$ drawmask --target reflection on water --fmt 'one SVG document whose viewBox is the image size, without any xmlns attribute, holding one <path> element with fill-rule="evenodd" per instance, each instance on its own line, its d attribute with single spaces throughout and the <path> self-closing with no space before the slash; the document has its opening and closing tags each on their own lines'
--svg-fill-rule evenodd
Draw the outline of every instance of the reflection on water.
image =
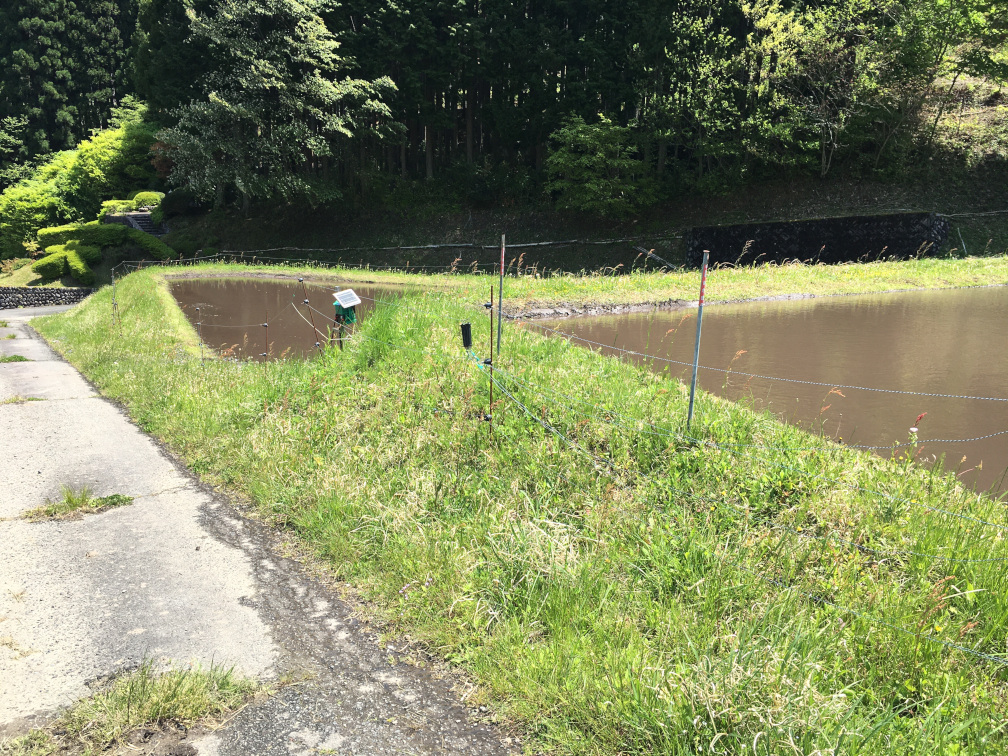
<svg viewBox="0 0 1008 756">
<path fill-rule="evenodd" d="M 282 357 L 303 357 L 316 349 L 316 343 L 325 344 L 338 333 L 334 325 L 334 285 L 322 285 L 305 282 L 303 286 L 295 279 L 259 278 L 191 278 L 171 281 L 171 292 L 192 324 L 201 323 L 203 341 L 223 355 L 240 359 L 262 360 L 267 351 L 270 359 Z M 343 288 L 352 287 L 363 301 L 356 309 L 359 319 L 374 309 L 374 299 L 391 299 L 399 293 L 399 289 L 355 284 L 340 284 Z M 310 306 L 304 304 L 306 291 Z"/>
<path fill-rule="evenodd" d="M 927 413 L 919 424 L 924 456 L 946 454 L 946 466 L 959 472 L 962 482 L 1008 491 L 1008 434 L 966 443 L 937 443 L 927 439 L 971 439 L 1008 430 L 1008 402 L 919 395 L 925 393 L 1008 398 L 1008 343 L 1002 330 L 1008 319 L 1008 287 L 981 289 L 906 293 L 705 307 L 699 364 L 713 369 L 700 370 L 699 385 L 708 391 L 772 411 L 781 418 L 851 444 L 881 446 L 905 442 L 919 414 Z M 606 345 L 601 351 L 612 354 L 624 349 L 691 364 L 696 326 L 696 310 L 570 319 L 543 325 Z M 654 360 L 647 366 L 689 382 L 691 367 Z M 912 393 L 892 393 L 853 388 L 833 389 L 840 385 L 899 390 Z M 767 379 L 743 373 L 813 382 L 821 385 Z M 643 363 L 643 358 L 623 355 Z"/>
</svg>

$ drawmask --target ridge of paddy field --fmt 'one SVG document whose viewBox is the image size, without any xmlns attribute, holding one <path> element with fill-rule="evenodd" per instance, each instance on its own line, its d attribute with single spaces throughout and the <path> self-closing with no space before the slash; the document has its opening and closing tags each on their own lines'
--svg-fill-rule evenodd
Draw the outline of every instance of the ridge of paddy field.
<svg viewBox="0 0 1008 756">
<path fill-rule="evenodd" d="M 913 449 L 887 460 L 858 452 L 701 393 L 692 427 L 684 427 L 686 395 L 682 385 L 627 364 L 505 324 L 507 349 L 495 359 L 495 377 L 459 345 L 458 322 L 472 320 L 477 344 L 490 335 L 477 311 L 488 276 L 419 278 L 450 293 L 406 294 L 375 309 L 343 352 L 330 349 L 316 360 L 255 364 L 200 357 L 197 336 L 168 293 L 165 270 L 144 270 L 117 282 L 121 326 L 111 327 L 112 291 L 107 286 L 69 313 L 36 322 L 52 344 L 203 477 L 251 499 L 270 522 L 294 534 L 365 600 L 391 634 L 406 634 L 464 671 L 478 685 L 467 701 L 489 705 L 497 718 L 525 731 L 532 749 L 560 753 L 697 753 L 845 751 L 851 753 L 1004 752 L 1008 618 L 1008 517 L 1003 503 L 961 487 L 953 477 L 913 462 Z M 978 284 L 976 264 L 1004 282 L 1005 259 L 986 258 L 973 265 L 941 260 L 873 264 L 843 285 L 894 287 L 893 280 Z M 638 295 L 619 281 L 643 276 L 583 280 L 591 291 L 578 291 L 573 280 L 509 279 L 506 285 L 589 301 L 657 298 L 658 285 Z M 714 271 L 733 293 L 797 285 L 795 277 L 744 282 L 745 271 Z M 651 275 L 667 292 L 698 283 L 694 273 Z M 418 281 L 398 274 L 337 271 L 342 280 Z M 807 280 L 827 291 L 831 269 L 800 265 Z M 214 275 L 239 273 L 238 266 L 214 265 L 196 270 Z"/>
<path fill-rule="evenodd" d="M 711 269 L 707 279 L 706 301 L 710 304 L 779 299 L 877 293 L 912 290 L 1008 285 L 1008 254 L 987 257 L 941 258 L 833 265 L 796 263 L 738 268 L 726 267 Z M 505 276 L 504 311 L 508 317 L 553 317 L 571 314 L 692 306 L 699 292 L 699 272 L 690 269 L 661 272 L 636 271 L 623 275 L 575 274 L 541 277 L 534 275 Z M 410 289 L 459 293 L 481 303 L 499 278 L 489 274 L 424 274 L 327 266 L 323 263 L 300 265 L 278 260 L 274 265 L 233 262 L 206 262 L 193 266 L 166 267 L 169 276 L 249 276 L 294 275 L 318 282 L 339 281 L 405 286 Z"/>
</svg>

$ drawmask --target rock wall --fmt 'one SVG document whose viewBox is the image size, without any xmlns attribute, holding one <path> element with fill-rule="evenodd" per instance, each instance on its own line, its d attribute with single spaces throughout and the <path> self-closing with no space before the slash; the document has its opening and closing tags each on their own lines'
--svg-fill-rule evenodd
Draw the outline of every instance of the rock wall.
<svg viewBox="0 0 1008 756">
<path fill-rule="evenodd" d="M 87 288 L 49 288 L 27 287 L 0 287 L 0 310 L 26 307 L 64 305 L 74 304 L 79 302 L 92 293 L 93 289 Z"/>
<path fill-rule="evenodd" d="M 710 251 L 710 263 L 729 263 L 741 265 L 768 262 L 784 262 L 794 260 L 829 263 L 863 261 L 892 258 L 903 259 L 935 253 L 945 241 L 950 229 L 949 218 L 933 213 L 902 213 L 888 215 L 839 217 L 813 220 L 691 228 L 683 238 L 687 266 L 700 267 L 704 248 Z"/>
</svg>

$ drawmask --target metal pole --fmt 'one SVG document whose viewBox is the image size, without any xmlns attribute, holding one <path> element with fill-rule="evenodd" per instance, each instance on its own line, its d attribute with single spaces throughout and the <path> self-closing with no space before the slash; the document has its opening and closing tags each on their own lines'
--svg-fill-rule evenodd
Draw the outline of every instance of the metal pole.
<svg viewBox="0 0 1008 756">
<path fill-rule="evenodd" d="M 310 305 L 306 289 L 303 278 L 299 278 L 299 282 L 301 283 L 305 299 L 304 298 L 304 303 L 308 308 L 314 333 L 316 338 L 315 346 L 319 349 L 320 353 L 323 351 L 321 344 L 321 338 L 318 330 L 314 322 L 313 310 Z"/>
<path fill-rule="evenodd" d="M 114 327 L 117 323 L 121 325 L 121 321 L 118 310 L 115 272 L 113 269 L 112 276 L 113 291 L 112 294 L 112 323 Z"/>
<path fill-rule="evenodd" d="M 264 364 L 268 361 L 269 348 L 268 329 L 268 305 L 265 309 L 266 316 L 263 324 L 265 336 L 265 352 L 261 354 Z"/>
<path fill-rule="evenodd" d="M 490 355 L 489 364 L 490 372 L 489 403 L 487 416 L 489 423 L 489 434 L 492 438 L 493 388 L 493 356 L 494 352 L 493 348 L 494 344 L 493 331 L 494 318 L 493 313 L 493 288 L 491 284 L 490 289 Z"/>
<path fill-rule="evenodd" d="M 204 359 L 204 355 L 203 342 L 201 328 L 202 325 L 199 313 L 200 313 L 200 308 L 197 307 L 196 310 L 198 320 L 197 322 L 198 332 L 198 336 L 200 341 L 201 359 L 201 363 Z"/>
<path fill-rule="evenodd" d="M 694 401 L 697 378 L 702 322 L 702 318 L 704 303 L 705 284 L 708 266 L 709 250 L 704 250 L 703 256 L 701 282 L 698 311 L 698 318 L 692 376 L 689 403 L 687 422 L 686 426 L 688 431 L 692 419 L 694 406 Z"/>
<path fill-rule="evenodd" d="M 504 274 L 505 252 L 505 234 L 502 234 L 501 243 L 500 272 L 498 307 L 497 342 L 497 351 L 499 356 L 501 348 L 502 307 L 503 301 L 503 286 Z"/>
</svg>

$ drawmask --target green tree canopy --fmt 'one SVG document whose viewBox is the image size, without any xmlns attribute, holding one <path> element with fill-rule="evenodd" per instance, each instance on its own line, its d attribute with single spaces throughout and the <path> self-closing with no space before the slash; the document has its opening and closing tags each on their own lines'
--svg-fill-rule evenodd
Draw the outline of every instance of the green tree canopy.
<svg viewBox="0 0 1008 756">
<path fill-rule="evenodd" d="M 346 76 L 336 40 L 319 15 L 321 0 L 221 0 L 208 16 L 188 12 L 194 35 L 207 45 L 212 66 L 203 79 L 201 96 L 181 108 L 177 126 L 163 132 L 174 163 L 172 179 L 188 186 L 200 196 L 222 200 L 230 187 L 239 193 L 246 207 L 253 198 L 323 198 L 332 185 L 322 183 L 331 158 L 359 131 L 378 130 L 391 114 L 384 100 L 394 88 L 389 78 L 370 81 Z"/>
</svg>

